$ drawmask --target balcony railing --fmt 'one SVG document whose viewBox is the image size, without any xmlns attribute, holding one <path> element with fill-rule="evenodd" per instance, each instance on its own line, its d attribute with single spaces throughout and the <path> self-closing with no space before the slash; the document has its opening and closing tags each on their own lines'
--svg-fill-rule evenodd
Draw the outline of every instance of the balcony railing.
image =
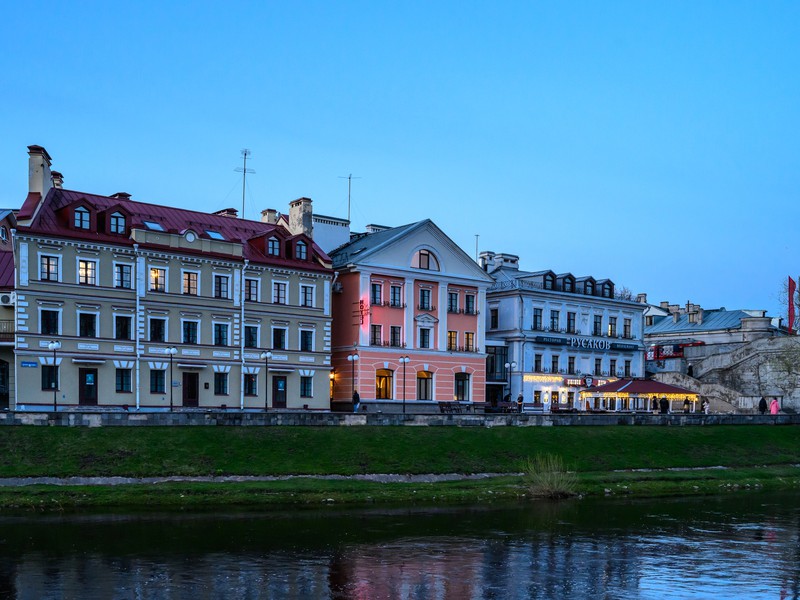
<svg viewBox="0 0 800 600">
<path fill-rule="evenodd" d="M 0 341 L 13 341 L 15 332 L 14 324 L 14 320 L 0 320 Z"/>
</svg>

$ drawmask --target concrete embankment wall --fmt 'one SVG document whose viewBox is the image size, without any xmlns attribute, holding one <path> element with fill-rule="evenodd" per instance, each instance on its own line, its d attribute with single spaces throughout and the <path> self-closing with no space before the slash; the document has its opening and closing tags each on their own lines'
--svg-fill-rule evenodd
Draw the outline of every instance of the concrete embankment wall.
<svg viewBox="0 0 800 600">
<path fill-rule="evenodd" d="M 751 414 L 682 414 L 654 415 L 649 413 L 557 414 L 455 414 L 451 415 L 370 413 L 364 414 L 325 412 L 289 412 L 247 413 L 215 411 L 203 412 L 145 413 L 104 412 L 100 413 L 80 412 L 9 412 L 0 413 L 0 426 L 15 426 L 20 425 L 90 427 L 145 426 L 305 426 L 315 427 L 336 426 L 448 426 L 475 427 L 528 426 L 606 426 L 615 425 L 662 426 L 753 425 L 800 425 L 800 414 L 759 415 Z"/>
</svg>

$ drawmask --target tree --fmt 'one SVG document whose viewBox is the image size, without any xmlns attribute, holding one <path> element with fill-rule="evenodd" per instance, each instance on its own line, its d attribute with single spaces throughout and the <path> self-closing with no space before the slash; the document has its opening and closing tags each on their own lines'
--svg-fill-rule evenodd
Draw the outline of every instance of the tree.
<svg viewBox="0 0 800 600">
<path fill-rule="evenodd" d="M 788 278 L 784 278 L 782 281 L 779 289 L 778 298 L 780 305 L 783 308 L 781 317 L 786 319 L 786 324 L 788 328 L 788 321 L 789 293 Z M 800 291 L 796 290 L 793 299 L 795 307 L 795 316 L 794 331 L 798 330 L 800 327 Z"/>
</svg>

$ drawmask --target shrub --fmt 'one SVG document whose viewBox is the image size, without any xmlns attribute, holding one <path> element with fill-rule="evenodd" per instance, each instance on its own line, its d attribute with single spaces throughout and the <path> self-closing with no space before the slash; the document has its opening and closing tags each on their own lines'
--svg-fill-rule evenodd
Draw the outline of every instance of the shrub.
<svg viewBox="0 0 800 600">
<path fill-rule="evenodd" d="M 523 465 L 523 477 L 532 496 L 551 498 L 562 498 L 576 495 L 577 478 L 574 472 L 567 471 L 561 458 L 555 455 L 545 454 L 526 459 Z"/>
</svg>

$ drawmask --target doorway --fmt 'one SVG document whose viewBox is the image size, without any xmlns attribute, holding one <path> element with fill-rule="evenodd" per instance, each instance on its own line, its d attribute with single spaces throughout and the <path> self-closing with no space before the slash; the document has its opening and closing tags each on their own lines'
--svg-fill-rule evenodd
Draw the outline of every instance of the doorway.
<svg viewBox="0 0 800 600">
<path fill-rule="evenodd" d="M 182 405 L 185 407 L 198 407 L 199 401 L 199 373 L 184 372 L 182 379 Z"/>
<path fill-rule="evenodd" d="M 79 368 L 79 405 L 84 406 L 96 406 L 98 403 L 98 397 L 97 393 L 98 387 L 98 369 Z"/>
<path fill-rule="evenodd" d="M 286 395 L 287 397 L 287 380 L 286 376 L 281 376 L 273 375 L 272 380 L 272 408 L 286 408 L 287 404 Z"/>
</svg>

